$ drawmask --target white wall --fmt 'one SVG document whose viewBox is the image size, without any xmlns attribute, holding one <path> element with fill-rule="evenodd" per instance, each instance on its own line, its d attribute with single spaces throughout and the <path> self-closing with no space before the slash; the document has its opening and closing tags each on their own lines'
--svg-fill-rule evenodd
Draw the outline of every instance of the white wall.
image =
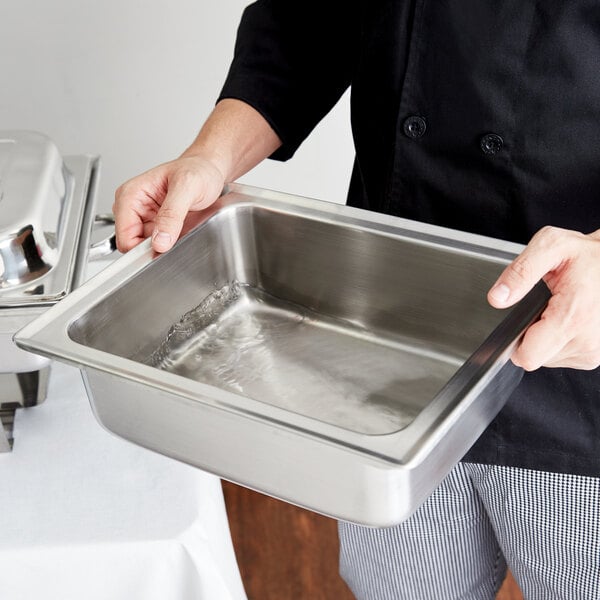
<svg viewBox="0 0 600 600">
<path fill-rule="evenodd" d="M 114 190 L 120 183 L 146 169 L 176 156 L 189 144 L 211 109 L 222 84 L 232 55 L 235 33 L 245 0 L 0 0 L 0 129 L 31 129 L 43 132 L 52 137 L 64 154 L 99 154 L 102 158 L 99 209 L 108 210 L 112 203 Z M 353 154 L 349 123 L 348 98 L 347 94 L 319 126 L 293 159 L 283 164 L 268 160 L 240 180 L 255 185 L 344 203 Z"/>
</svg>

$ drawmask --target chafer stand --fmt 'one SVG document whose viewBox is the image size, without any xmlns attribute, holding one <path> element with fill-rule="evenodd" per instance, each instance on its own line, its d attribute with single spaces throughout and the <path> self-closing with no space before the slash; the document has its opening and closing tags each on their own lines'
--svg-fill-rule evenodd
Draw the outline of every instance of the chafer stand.
<svg viewBox="0 0 600 600">
<path fill-rule="evenodd" d="M 46 397 L 50 366 L 40 370 L 29 372 L 0 374 L 0 420 L 2 424 L 0 431 L 0 452 L 8 452 L 12 450 L 13 442 L 13 426 L 16 409 L 35 406 L 41 403 Z"/>
</svg>

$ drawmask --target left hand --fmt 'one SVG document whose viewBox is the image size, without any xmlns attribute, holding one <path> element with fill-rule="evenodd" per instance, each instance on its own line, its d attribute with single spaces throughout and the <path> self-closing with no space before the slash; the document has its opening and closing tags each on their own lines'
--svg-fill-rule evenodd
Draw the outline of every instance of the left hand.
<svg viewBox="0 0 600 600">
<path fill-rule="evenodd" d="M 600 230 L 588 235 L 573 231 L 547 226 L 536 233 L 525 249 L 504 271 L 488 293 L 488 303 L 497 308 L 506 308 L 516 303 L 542 278 L 552 295 L 540 319 L 528 328 L 512 357 L 512 362 L 529 372 L 540 367 L 563 367 L 590 370 L 600 366 Z"/>
</svg>

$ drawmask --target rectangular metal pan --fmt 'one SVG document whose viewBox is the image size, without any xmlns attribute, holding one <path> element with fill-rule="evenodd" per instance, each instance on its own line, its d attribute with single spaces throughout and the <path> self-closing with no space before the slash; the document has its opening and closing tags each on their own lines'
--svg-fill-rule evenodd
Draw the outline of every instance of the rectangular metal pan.
<svg viewBox="0 0 600 600">
<path fill-rule="evenodd" d="M 542 283 L 511 311 L 497 311 L 486 303 L 486 292 L 507 263 L 522 249 L 518 245 L 325 202 L 234 184 L 209 211 L 197 215 L 198 224 L 166 255 L 154 256 L 147 241 L 123 257 L 16 334 L 18 346 L 81 367 L 95 414 L 102 426 L 128 440 L 278 498 L 333 517 L 372 526 L 391 525 L 407 519 L 462 456 L 499 411 L 523 374 L 508 359 L 523 330 L 540 314 L 548 295 Z"/>
</svg>

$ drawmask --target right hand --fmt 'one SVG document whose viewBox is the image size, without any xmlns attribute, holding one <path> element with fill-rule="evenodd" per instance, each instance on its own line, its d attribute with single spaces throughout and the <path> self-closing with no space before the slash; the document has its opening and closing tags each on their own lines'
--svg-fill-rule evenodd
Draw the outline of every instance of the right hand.
<svg viewBox="0 0 600 600">
<path fill-rule="evenodd" d="M 224 176 L 212 162 L 198 155 L 187 155 L 160 165 L 124 183 L 116 190 L 113 211 L 115 218 L 118 251 L 126 252 L 148 237 L 152 235 L 152 248 L 159 253 L 169 250 L 177 240 L 181 232 L 184 220 L 189 211 L 197 211 L 207 208 L 217 200 L 221 193 L 225 184 Z"/>
</svg>

